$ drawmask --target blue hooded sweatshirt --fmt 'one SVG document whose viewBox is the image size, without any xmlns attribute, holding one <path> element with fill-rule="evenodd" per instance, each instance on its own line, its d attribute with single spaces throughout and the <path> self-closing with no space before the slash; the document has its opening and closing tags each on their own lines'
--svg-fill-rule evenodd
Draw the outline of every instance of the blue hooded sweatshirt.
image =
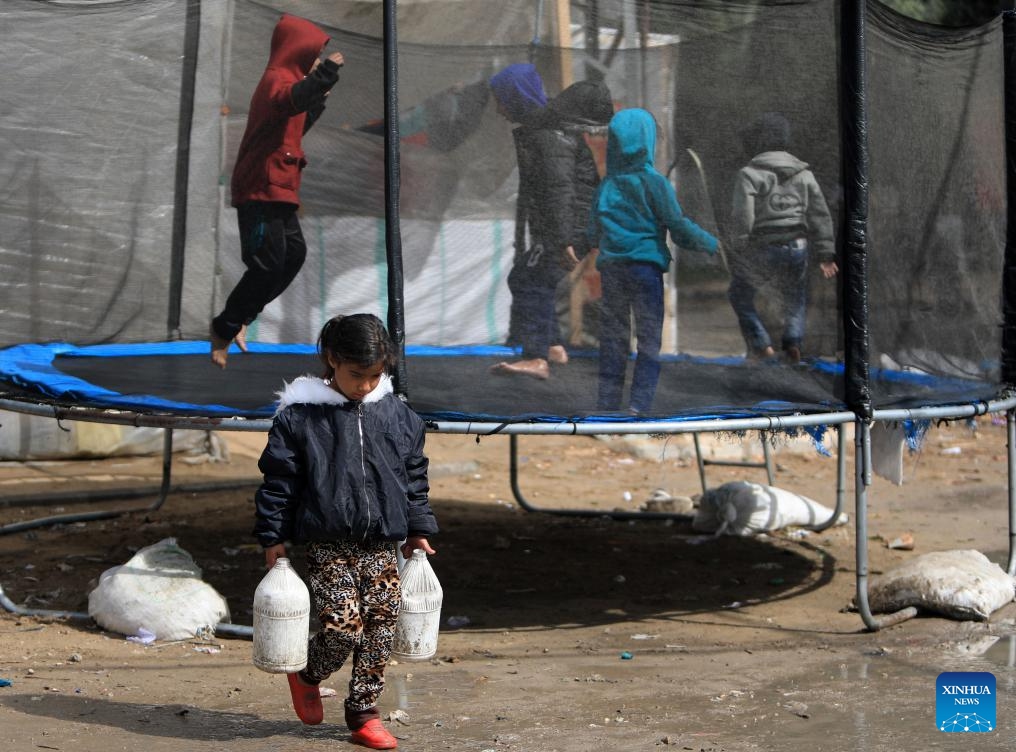
<svg viewBox="0 0 1016 752">
<path fill-rule="evenodd" d="M 711 254 L 717 252 L 717 239 L 702 229 L 682 212 L 671 182 L 653 168 L 656 136 L 656 125 L 652 115 L 644 109 L 633 108 L 618 111 L 610 121 L 608 133 L 606 174 L 593 201 L 588 233 L 591 246 L 599 248 L 597 268 L 614 263 L 650 262 L 666 272 L 672 258 L 666 242 L 667 229 L 677 246 Z"/>
<path fill-rule="evenodd" d="M 534 111 L 543 109 L 548 104 L 541 77 L 532 63 L 511 64 L 490 78 L 490 85 L 495 97 L 512 122 L 521 122 Z"/>
</svg>

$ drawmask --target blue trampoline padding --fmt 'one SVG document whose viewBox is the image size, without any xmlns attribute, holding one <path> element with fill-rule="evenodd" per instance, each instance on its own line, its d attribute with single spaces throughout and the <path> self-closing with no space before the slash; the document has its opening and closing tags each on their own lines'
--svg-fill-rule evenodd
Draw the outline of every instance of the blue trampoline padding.
<svg viewBox="0 0 1016 752">
<path fill-rule="evenodd" d="M 155 412 L 180 412 L 231 416 L 236 414 L 235 408 L 217 404 L 193 404 L 147 395 L 124 395 L 68 374 L 55 367 L 54 362 L 57 357 L 94 357 L 101 358 L 200 354 L 206 358 L 209 353 L 209 342 L 178 342 L 102 345 L 81 347 L 64 343 L 19 345 L 0 351 L 0 380 L 6 380 L 24 389 L 39 392 L 48 397 L 85 406 L 96 406 Z M 273 407 L 266 405 L 266 414 L 271 414 Z"/>
<path fill-rule="evenodd" d="M 773 365 L 746 367 L 743 358 L 663 355 L 663 370 L 654 415 L 595 414 L 596 352 L 573 352 L 572 362 L 547 381 L 488 375 L 490 363 L 517 356 L 518 350 L 501 346 L 482 345 L 449 347 L 407 346 L 410 403 L 425 419 L 455 422 L 644 422 L 704 420 L 808 412 L 834 412 L 846 409 L 838 393 L 843 373 L 843 364 L 812 359 L 805 367 L 789 368 Z M 78 346 L 65 343 L 25 344 L 0 350 L 0 379 L 45 399 L 85 406 L 220 417 L 237 416 L 263 418 L 274 414 L 275 394 L 285 382 L 307 372 L 321 372 L 314 345 L 249 343 L 247 355 L 233 347 L 228 371 L 222 372 L 210 365 L 208 341 L 171 341 L 167 342 Z M 978 402 L 996 395 L 994 385 L 915 372 L 871 369 L 873 382 L 878 384 L 883 407 Z"/>
</svg>

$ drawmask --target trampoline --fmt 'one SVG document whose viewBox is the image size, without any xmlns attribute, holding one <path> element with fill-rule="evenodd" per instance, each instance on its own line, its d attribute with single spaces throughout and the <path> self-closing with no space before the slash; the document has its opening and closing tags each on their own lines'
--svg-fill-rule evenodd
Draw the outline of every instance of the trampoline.
<svg viewBox="0 0 1016 752">
<path fill-rule="evenodd" d="M 406 347 L 405 362 L 413 409 L 429 422 L 502 423 L 569 423 L 666 422 L 845 411 L 848 406 L 834 395 L 843 393 L 844 364 L 817 360 L 790 368 L 774 363 L 749 363 L 743 357 L 661 356 L 661 375 L 652 417 L 599 413 L 589 385 L 596 382 L 597 357 L 594 351 L 573 351 L 569 365 L 546 381 L 492 374 L 491 365 L 520 356 L 516 349 L 494 346 L 452 347 Z M 130 345 L 75 346 L 63 344 L 13 346 L 0 352 L 0 378 L 29 394 L 61 406 L 86 405 L 100 408 L 212 418 L 270 419 L 275 411 L 274 394 L 295 377 L 322 370 L 314 346 L 252 343 L 247 353 L 234 352 L 227 371 L 208 369 L 208 341 L 179 341 Z M 988 402 L 998 394 L 994 383 L 904 371 L 875 370 L 871 375 L 880 395 L 877 409 L 907 409 L 921 406 Z"/>
<path fill-rule="evenodd" d="M 665 434 L 719 432 L 840 432 L 837 514 L 845 492 L 844 427 L 854 426 L 857 602 L 864 625 L 874 630 L 914 615 L 912 611 L 875 617 L 867 606 L 867 504 L 871 482 L 870 429 L 875 422 L 914 425 L 1006 412 L 1010 474 L 1013 478 L 1016 342 L 1016 224 L 1012 217 L 1016 135 L 1016 15 L 1009 12 L 982 27 L 950 30 L 910 22 L 874 0 L 640 2 L 585 2 L 510 0 L 381 3 L 370 13 L 355 2 L 288 1 L 44 3 L 8 0 L 3 11 L 20 55 L 3 60 L 9 107 L 4 211 L 0 214 L 0 408 L 54 418 L 165 427 L 164 501 L 175 428 L 262 431 L 270 426 L 275 393 L 296 376 L 320 371 L 312 343 L 323 321 L 338 312 L 370 311 L 385 317 L 402 353 L 395 387 L 435 432 L 509 435 L 512 491 L 526 509 L 549 512 L 526 503 L 518 480 L 518 440 L 528 434 Z M 582 78 L 607 82 L 617 108 L 643 106 L 661 125 L 657 168 L 672 178 L 684 211 L 727 246 L 731 240 L 731 191 L 745 156 L 739 146 L 745 126 L 761 113 L 779 108 L 793 125 L 792 151 L 811 167 L 833 214 L 840 274 L 834 283 L 809 270 L 806 356 L 799 365 L 750 361 L 727 295 L 729 267 L 679 250 L 666 277 L 667 306 L 660 382 L 652 410 L 638 415 L 596 411 L 598 292 L 591 267 L 564 277 L 557 290 L 560 334 L 570 359 L 546 380 L 492 374 L 491 365 L 520 355 L 509 345 L 512 296 L 505 281 L 513 263 L 518 179 L 510 129 L 486 95 L 486 79 L 505 64 L 533 62 L 551 97 Z M 224 372 L 208 363 L 207 323 L 243 270 L 227 187 L 250 93 L 262 70 L 272 27 L 282 11 L 312 18 L 348 60 L 328 110 L 308 134 L 301 218 L 309 255 L 297 280 L 250 327 L 248 353 L 233 353 Z M 55 39 L 76 51 L 71 83 L 48 80 Z M 1010 483 L 1010 573 L 1016 572 L 1016 492 Z M 778 340 L 780 311 L 765 305 L 762 315 Z"/>
</svg>

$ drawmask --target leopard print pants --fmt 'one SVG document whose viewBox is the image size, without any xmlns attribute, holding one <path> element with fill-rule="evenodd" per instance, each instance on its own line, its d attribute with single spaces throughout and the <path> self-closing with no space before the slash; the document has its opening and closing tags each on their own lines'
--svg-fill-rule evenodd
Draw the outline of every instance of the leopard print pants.
<svg viewBox="0 0 1016 752">
<path fill-rule="evenodd" d="M 335 543 L 311 543 L 307 548 L 309 581 L 321 628 L 310 640 L 307 666 L 302 673 L 309 680 L 320 681 L 340 669 L 351 653 L 353 657 L 349 694 L 345 702 L 347 714 L 373 709 L 384 688 L 384 671 L 390 657 L 396 625 L 401 608 L 401 591 L 394 543 L 389 541 L 343 542 Z"/>
</svg>

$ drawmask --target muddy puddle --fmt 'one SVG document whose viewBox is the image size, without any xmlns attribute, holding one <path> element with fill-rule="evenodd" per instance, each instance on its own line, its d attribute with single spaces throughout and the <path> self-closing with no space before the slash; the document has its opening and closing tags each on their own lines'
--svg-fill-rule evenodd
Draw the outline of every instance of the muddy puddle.
<svg viewBox="0 0 1016 752">
<path fill-rule="evenodd" d="M 679 655 L 646 663 L 611 666 L 544 663 L 539 683 L 526 679 L 534 667 L 523 661 L 515 665 L 492 664 L 487 673 L 457 672 L 456 679 L 424 670 L 390 677 L 389 690 L 414 721 L 400 733 L 405 749 L 519 750 L 640 749 L 677 749 L 713 752 L 790 749 L 837 752 L 846 750 L 889 751 L 936 749 L 1009 750 L 1016 742 L 1016 705 L 1011 698 L 1016 676 L 1016 635 L 978 637 L 974 642 L 943 646 L 935 650 L 879 649 L 838 654 L 834 659 L 800 667 L 783 678 L 767 682 L 747 674 L 742 682 L 684 676 Z M 942 672 L 989 672 L 996 678 L 996 726 L 992 732 L 966 735 L 942 732 L 936 726 L 936 680 Z M 543 707 L 526 687 L 545 684 L 559 672 L 556 688 Z"/>
</svg>

